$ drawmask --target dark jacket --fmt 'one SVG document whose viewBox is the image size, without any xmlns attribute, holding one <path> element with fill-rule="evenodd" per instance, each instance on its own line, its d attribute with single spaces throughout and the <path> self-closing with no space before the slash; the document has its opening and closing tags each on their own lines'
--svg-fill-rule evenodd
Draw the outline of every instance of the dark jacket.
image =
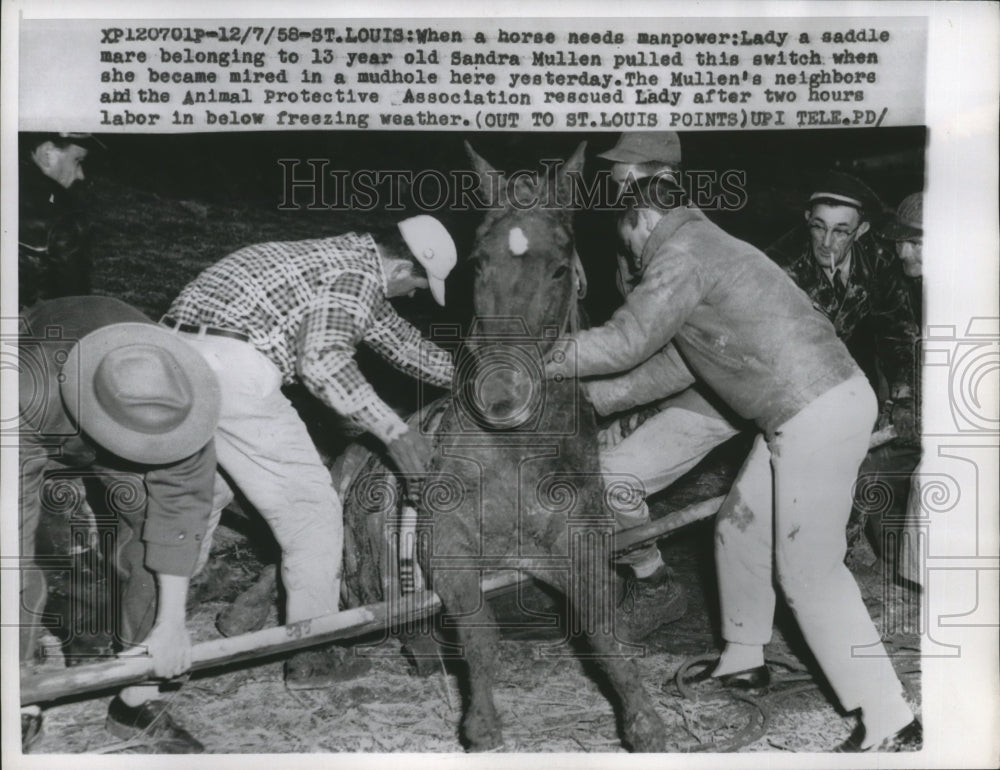
<svg viewBox="0 0 1000 770">
<path fill-rule="evenodd" d="M 642 376 L 643 362 L 669 357 L 664 348 L 672 339 L 692 371 L 741 416 L 770 433 L 819 396 L 860 371 L 829 322 L 780 268 L 754 247 L 725 233 L 695 208 L 677 208 L 666 214 L 656 226 L 644 247 L 641 263 L 646 266 L 641 280 L 605 326 L 575 334 L 578 376 L 600 375 L 637 369 L 637 376 Z M 655 378 L 648 378 L 648 402 L 668 394 L 659 392 Z"/>
<path fill-rule="evenodd" d="M 897 259 L 885 250 L 869 234 L 859 238 L 852 248 L 850 269 L 845 290 L 840 294 L 813 257 L 808 229 L 802 226 L 787 234 L 765 251 L 807 294 L 816 308 L 830 319 L 837 333 L 878 390 L 878 370 L 886 378 L 890 395 L 902 385 L 912 386 L 914 380 L 916 343 L 919 331 L 910 291 Z"/>
<path fill-rule="evenodd" d="M 21 455 L 21 527 L 36 527 L 39 518 L 40 494 L 44 470 L 50 459 L 69 466 L 85 468 L 95 464 L 144 475 L 146 491 L 146 514 L 143 526 L 147 569 L 159 573 L 190 576 L 194 571 L 211 510 L 216 459 L 213 441 L 194 455 L 170 465 L 150 467 L 138 466 L 106 453 L 79 430 L 64 406 L 59 386 L 60 369 L 78 339 L 95 330 L 114 323 L 154 323 L 142 313 L 119 300 L 107 297 L 92 296 L 64 298 L 36 304 L 21 315 L 20 359 Z"/>
<path fill-rule="evenodd" d="M 18 246 L 19 307 L 27 307 L 40 299 L 89 294 L 91 289 L 91 262 L 89 248 L 89 231 L 74 194 L 43 174 L 33 162 L 28 160 L 20 164 Z"/>
</svg>

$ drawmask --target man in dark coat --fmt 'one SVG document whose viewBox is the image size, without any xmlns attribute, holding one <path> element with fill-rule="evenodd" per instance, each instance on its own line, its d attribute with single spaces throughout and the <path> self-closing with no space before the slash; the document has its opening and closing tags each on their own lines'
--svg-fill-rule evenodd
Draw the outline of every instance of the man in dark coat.
<svg viewBox="0 0 1000 770">
<path fill-rule="evenodd" d="M 43 505 L 54 493 L 42 483 L 52 473 L 65 484 L 84 473 L 114 480 L 119 492 L 106 494 L 110 509 L 107 556 L 114 564 L 116 619 L 112 630 L 120 649 L 132 654 L 145 650 L 152 657 L 156 676 L 175 677 L 191 667 L 191 644 L 186 625 L 187 583 L 207 558 L 216 461 L 213 437 L 220 413 L 220 390 L 215 374 L 192 347 L 125 303 L 109 297 L 86 296 L 38 302 L 22 314 L 19 348 L 20 451 L 19 455 L 21 580 L 20 649 L 22 665 L 31 666 L 43 625 L 47 591 L 44 564 L 37 564 L 35 547 Z M 200 752 L 204 747 L 172 719 L 154 684 L 124 688 L 109 706 L 106 727 L 119 738 L 145 737 L 156 754 Z M 36 709 L 22 712 L 22 744 L 29 745 L 41 728 L 41 713 Z M 73 514 L 64 518 L 64 526 L 89 540 L 96 526 Z M 71 632 L 81 618 L 71 618 L 64 630 Z M 73 591 L 86 590 L 73 579 Z"/>
<path fill-rule="evenodd" d="M 75 186 L 84 179 L 83 163 L 96 140 L 88 134 L 54 134 L 29 134 L 22 136 L 22 158 L 19 170 L 19 224 L 18 233 L 19 307 L 27 307 L 40 299 L 89 294 L 91 266 L 88 229 L 80 208 Z"/>
<path fill-rule="evenodd" d="M 912 391 L 915 345 L 919 333 L 909 293 L 898 261 L 878 243 L 871 231 L 871 222 L 882 211 L 878 196 L 859 179 L 840 172 L 828 172 L 815 183 L 804 213 L 804 226 L 798 227 L 765 250 L 807 294 L 815 307 L 831 320 L 837 333 L 866 374 L 880 398 L 881 412 L 890 419 L 903 441 L 915 440 L 915 418 Z"/>
</svg>

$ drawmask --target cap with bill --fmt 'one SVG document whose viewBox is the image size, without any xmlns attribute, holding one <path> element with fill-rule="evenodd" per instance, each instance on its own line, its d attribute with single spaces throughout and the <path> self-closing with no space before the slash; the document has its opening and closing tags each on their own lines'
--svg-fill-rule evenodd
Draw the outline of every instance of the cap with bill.
<svg viewBox="0 0 1000 770">
<path fill-rule="evenodd" d="M 614 147 L 603 153 L 597 156 L 613 162 L 634 164 L 652 162 L 659 162 L 675 166 L 681 164 L 681 148 L 679 135 L 672 131 L 663 131 L 659 132 L 631 132 L 623 133 Z"/>
</svg>

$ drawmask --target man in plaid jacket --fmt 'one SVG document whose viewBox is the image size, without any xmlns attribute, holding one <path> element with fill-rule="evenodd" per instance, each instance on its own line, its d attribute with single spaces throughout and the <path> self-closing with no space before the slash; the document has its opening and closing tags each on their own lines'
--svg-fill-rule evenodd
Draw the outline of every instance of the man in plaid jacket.
<svg viewBox="0 0 1000 770">
<path fill-rule="evenodd" d="M 216 438 L 219 465 L 269 524 L 282 550 L 282 578 L 287 597 L 286 622 L 291 623 L 338 611 L 343 543 L 342 509 L 330 477 L 300 417 L 280 387 L 299 381 L 328 407 L 384 443 L 398 470 L 408 477 L 422 473 L 430 447 L 378 395 L 360 371 L 354 358 L 356 347 L 363 342 L 397 368 L 438 387 L 450 387 L 454 367 L 449 354 L 425 339 L 387 301 L 428 287 L 439 304 L 444 304 L 444 280 L 456 262 L 456 248 L 444 226 L 431 216 L 418 216 L 399 222 L 399 236 L 376 240 L 369 234 L 350 233 L 334 238 L 252 245 L 230 255 L 204 271 L 182 290 L 161 322 L 178 333 L 201 352 L 220 380 L 223 406 Z M 353 677 L 368 667 L 362 659 L 345 661 L 339 648 L 301 652 L 286 664 L 287 686 L 305 688 Z M 214 520 L 231 498 L 230 490 L 216 489 Z"/>
</svg>

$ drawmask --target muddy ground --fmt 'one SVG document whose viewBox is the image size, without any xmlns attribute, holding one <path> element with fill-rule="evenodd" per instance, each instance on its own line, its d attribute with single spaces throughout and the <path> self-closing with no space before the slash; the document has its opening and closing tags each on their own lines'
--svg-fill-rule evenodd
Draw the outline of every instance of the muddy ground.
<svg viewBox="0 0 1000 770">
<path fill-rule="evenodd" d="M 363 648 L 374 664 L 366 676 L 329 690 L 291 692 L 284 687 L 281 658 L 196 675 L 170 695 L 172 713 L 213 752 L 285 753 L 292 752 L 460 752 L 457 728 L 462 704 L 461 667 L 442 664 L 430 677 L 415 676 L 392 638 Z M 779 612 L 774 640 L 766 649 L 778 678 L 773 694 L 755 702 L 736 701 L 709 685 L 682 695 L 672 678 L 688 659 L 719 649 L 710 521 L 696 523 L 660 543 L 687 595 L 689 607 L 685 617 L 648 637 L 639 665 L 667 728 L 672 751 L 822 751 L 832 749 L 854 729 L 854 717 L 839 712 L 784 609 Z M 375 224 L 373 218 L 294 214 L 164 196 L 105 180 L 93 185 L 96 292 L 122 297 L 157 318 L 184 284 L 204 266 L 240 246 L 265 240 L 316 237 Z M 573 656 L 544 654 L 553 640 L 505 639 L 501 645 L 496 697 L 505 732 L 504 752 L 621 752 L 615 713 L 600 682 Z M 194 581 L 190 599 L 190 626 L 196 642 L 219 637 L 214 618 L 276 555 L 252 521 L 228 513 L 217 535 L 209 568 Z M 917 625 L 919 596 L 895 585 L 855 527 L 850 562 L 914 707 L 919 711 L 920 695 Z M 46 710 L 44 735 L 33 750 L 40 753 L 80 753 L 143 752 L 147 747 L 117 743 L 102 727 L 110 694 L 50 705 Z M 323 434 L 322 420 L 312 413 L 311 426 Z M 63 664 L 56 654 L 46 665 L 57 671 Z M 275 606 L 268 623 L 279 621 Z M 655 516 L 672 504 L 661 502 Z"/>
<path fill-rule="evenodd" d="M 406 752 L 461 752 L 457 729 L 461 712 L 463 667 L 442 662 L 430 676 L 417 676 L 402 654 L 397 639 L 368 639 L 354 651 L 371 658 L 373 666 L 364 677 L 326 690 L 292 692 L 284 687 L 282 658 L 197 674 L 170 695 L 172 713 L 214 753 Z M 687 595 L 689 606 L 685 617 L 658 630 L 645 640 L 639 666 L 667 729 L 671 751 L 826 751 L 838 744 L 853 730 L 854 719 L 838 710 L 784 609 L 779 615 L 775 636 L 765 652 L 776 676 L 771 694 L 751 702 L 735 700 L 709 683 L 682 694 L 673 679 L 680 666 L 718 648 L 711 558 L 712 522 L 698 523 L 662 542 L 662 549 Z M 501 644 L 496 700 L 505 731 L 504 752 L 621 752 L 614 708 L 597 676 L 551 638 L 513 639 L 506 633 Z M 194 582 L 189 621 L 195 641 L 219 638 L 214 620 L 242 588 L 249 586 L 263 565 L 241 519 L 228 516 L 216 539 L 212 566 Z M 854 570 L 914 707 L 919 709 L 920 689 L 916 628 L 917 596 L 901 589 L 886 593 L 879 560 L 864 564 L 872 552 L 859 545 Z M 45 733 L 34 752 L 145 752 L 144 744 L 123 745 L 102 729 L 109 695 L 55 705 L 45 711 Z M 274 605 L 268 624 L 278 623 L 278 610 Z M 56 657 L 46 666 L 61 667 Z"/>
</svg>

